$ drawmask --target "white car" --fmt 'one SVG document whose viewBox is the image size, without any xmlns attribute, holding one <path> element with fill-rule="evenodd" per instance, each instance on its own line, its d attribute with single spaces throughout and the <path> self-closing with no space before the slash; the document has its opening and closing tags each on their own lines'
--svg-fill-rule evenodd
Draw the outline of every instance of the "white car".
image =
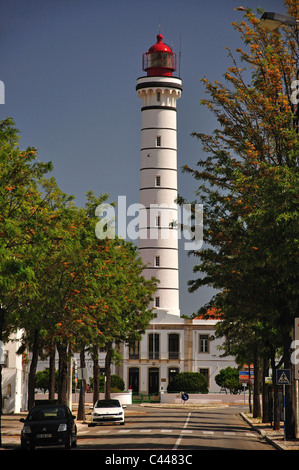
<svg viewBox="0 0 299 470">
<path fill-rule="evenodd" d="M 123 407 L 118 400 L 114 399 L 103 399 L 97 401 L 92 409 L 91 417 L 91 421 L 90 425 L 92 426 L 103 423 L 110 422 L 118 423 L 122 425 L 126 424 L 125 423 L 124 412 L 125 404 Z"/>
</svg>

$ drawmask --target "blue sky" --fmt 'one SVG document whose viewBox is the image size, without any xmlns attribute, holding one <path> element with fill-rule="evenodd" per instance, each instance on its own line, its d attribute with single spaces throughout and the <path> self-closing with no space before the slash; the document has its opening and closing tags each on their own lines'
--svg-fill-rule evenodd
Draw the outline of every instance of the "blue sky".
<svg viewBox="0 0 299 470">
<path fill-rule="evenodd" d="M 142 70 L 142 54 L 155 43 L 160 24 L 165 43 L 171 45 L 178 56 L 181 45 L 181 59 L 180 74 L 183 81 L 183 94 L 178 103 L 178 168 L 186 164 L 195 165 L 201 154 L 200 144 L 189 135 L 194 131 L 210 132 L 216 127 L 215 118 L 199 103 L 205 92 L 200 81 L 203 77 L 213 80 L 223 81 L 223 75 L 230 63 L 225 46 L 233 51 L 241 45 L 241 39 L 230 23 L 242 19 L 242 13 L 232 9 L 240 5 L 256 10 L 260 6 L 266 11 L 286 12 L 283 0 L 226 0 L 151 0 L 108 0 L 2 0 L 1 5 L 0 30 L 0 79 L 5 83 L 5 104 L 0 105 L 0 119 L 11 116 L 21 133 L 20 147 L 37 146 L 40 161 L 53 161 L 54 169 L 53 173 L 62 191 L 74 195 L 77 206 L 85 204 L 84 191 L 93 190 L 98 194 L 109 193 L 111 202 L 121 195 L 127 195 L 127 205 L 139 202 L 140 129 L 141 125 L 140 101 L 135 91 L 136 79 L 145 74 Z M 213 293 L 208 287 L 193 294 L 187 292 L 187 281 L 193 278 L 192 267 L 196 260 L 187 257 L 187 252 L 180 248 L 180 313 L 189 315 L 207 302 Z M 191 176 L 184 175 L 178 171 L 179 194 L 193 201 L 196 184 Z"/>
</svg>

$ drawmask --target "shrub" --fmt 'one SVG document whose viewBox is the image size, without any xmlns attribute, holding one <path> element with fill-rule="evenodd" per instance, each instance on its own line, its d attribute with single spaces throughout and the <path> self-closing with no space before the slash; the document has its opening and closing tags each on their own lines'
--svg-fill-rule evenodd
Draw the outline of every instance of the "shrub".
<svg viewBox="0 0 299 470">
<path fill-rule="evenodd" d="M 206 378 L 201 374 L 194 372 L 181 372 L 174 377 L 170 382 L 167 388 L 167 392 L 182 392 L 180 391 L 195 393 L 208 393 L 208 383 Z"/>
</svg>

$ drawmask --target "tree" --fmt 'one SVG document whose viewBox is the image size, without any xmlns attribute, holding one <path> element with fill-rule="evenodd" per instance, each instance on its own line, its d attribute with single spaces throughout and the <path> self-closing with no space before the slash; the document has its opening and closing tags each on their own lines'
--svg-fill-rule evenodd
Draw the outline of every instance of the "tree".
<svg viewBox="0 0 299 470">
<path fill-rule="evenodd" d="M 36 149 L 32 146 L 23 151 L 19 150 L 17 132 L 12 119 L 8 118 L 0 122 L 0 261 L 0 341 L 5 341 L 18 326 L 18 321 L 31 299 L 38 297 L 37 281 L 33 267 L 40 255 L 49 243 L 46 233 L 47 226 L 45 213 L 50 202 L 55 197 L 57 186 L 53 178 L 46 179 L 45 175 L 53 168 L 51 163 L 44 163 L 36 161 Z M 2 407 L 2 397 L 1 393 L 2 373 L 0 364 L 0 418 Z"/>
<path fill-rule="evenodd" d="M 220 370 L 219 374 L 215 375 L 215 380 L 216 384 L 220 387 L 229 389 L 232 393 L 239 391 L 242 387 L 239 380 L 239 371 L 237 368 L 233 368 L 229 366 L 229 367 Z"/>
<path fill-rule="evenodd" d="M 290 345 L 292 338 L 292 327 L 298 306 L 298 215 L 298 157 L 299 145 L 296 108 L 292 102 L 292 83 L 296 76 L 296 58 L 298 54 L 298 36 L 287 26 L 281 31 L 268 32 L 249 8 L 244 15 L 246 20 L 233 25 L 241 35 L 247 50 L 237 49 L 242 63 L 249 66 L 249 70 L 239 66 L 233 54 L 229 52 L 233 65 L 224 75 L 226 83 L 213 82 L 203 79 L 209 98 L 201 101 L 215 116 L 220 126 L 211 135 L 192 133 L 200 140 L 207 155 L 198 162 L 198 170 L 185 165 L 184 170 L 202 182 L 197 192 L 204 203 L 204 236 L 208 246 L 201 251 L 192 253 L 201 261 L 194 267 L 194 272 L 205 274 L 189 283 L 191 292 L 205 285 L 213 286 L 218 292 L 210 304 L 221 311 L 228 330 L 231 325 L 242 325 L 244 328 L 234 328 L 236 342 L 240 336 L 238 331 L 246 331 L 249 326 L 255 328 L 257 345 L 263 339 L 269 358 L 279 347 L 283 348 L 282 361 L 287 368 L 290 364 Z M 288 437 L 294 437 L 294 412 L 291 399 L 287 398 Z M 290 14 L 297 14 L 297 3 L 293 0 L 287 0 L 286 4 Z"/>
</svg>

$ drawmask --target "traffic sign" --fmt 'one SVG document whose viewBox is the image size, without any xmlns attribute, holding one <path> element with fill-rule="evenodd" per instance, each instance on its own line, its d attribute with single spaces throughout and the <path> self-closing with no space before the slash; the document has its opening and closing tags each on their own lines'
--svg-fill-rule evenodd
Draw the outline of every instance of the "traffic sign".
<svg viewBox="0 0 299 470">
<path fill-rule="evenodd" d="M 87 368 L 78 368 L 77 374 L 78 378 L 79 379 L 83 380 L 87 380 L 88 379 L 88 375 Z"/>
<path fill-rule="evenodd" d="M 276 381 L 277 385 L 290 385 L 291 381 L 291 373 L 290 369 L 278 369 L 276 372 Z"/>
<path fill-rule="evenodd" d="M 249 381 L 249 372 L 247 371 L 239 371 L 239 381 L 242 383 L 248 383 Z"/>
<path fill-rule="evenodd" d="M 183 401 L 187 401 L 189 399 L 189 395 L 187 393 L 183 393 L 181 396 L 181 397 Z"/>
</svg>

